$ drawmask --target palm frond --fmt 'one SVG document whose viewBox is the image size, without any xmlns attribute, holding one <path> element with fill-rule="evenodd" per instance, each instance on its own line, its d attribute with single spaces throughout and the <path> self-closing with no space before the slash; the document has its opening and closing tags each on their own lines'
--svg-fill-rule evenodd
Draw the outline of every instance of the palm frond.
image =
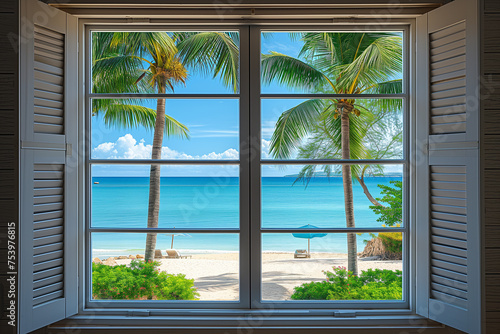
<svg viewBox="0 0 500 334">
<path fill-rule="evenodd" d="M 310 64 L 298 59 L 282 54 L 275 52 L 271 52 L 270 54 L 262 55 L 261 70 L 263 84 L 269 84 L 274 81 L 276 81 L 282 85 L 299 90 L 311 91 L 320 86 L 325 86 L 329 84 L 334 88 L 333 85 L 323 73 Z"/>
<path fill-rule="evenodd" d="M 238 92 L 239 88 L 239 34 L 232 32 L 228 33 L 220 32 L 201 32 L 196 34 L 183 36 L 178 44 L 179 56 L 185 66 L 191 66 L 195 71 L 199 71 L 206 74 L 210 73 L 215 77 L 220 76 L 223 84 L 234 92 Z"/>
<path fill-rule="evenodd" d="M 294 151 L 299 145 L 304 137 L 312 131 L 318 122 L 321 111 L 325 109 L 324 100 L 312 99 L 301 103 L 298 105 L 282 113 L 277 122 L 271 139 L 270 148 L 270 154 L 274 157 L 280 159 L 285 159 L 290 157 Z"/>
</svg>

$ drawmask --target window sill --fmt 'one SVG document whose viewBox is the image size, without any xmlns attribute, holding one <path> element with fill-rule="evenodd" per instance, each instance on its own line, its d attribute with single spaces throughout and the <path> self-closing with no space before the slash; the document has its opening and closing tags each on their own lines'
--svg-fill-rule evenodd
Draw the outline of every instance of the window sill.
<svg viewBox="0 0 500 334">
<path fill-rule="evenodd" d="M 341 333 L 365 333 L 374 332 L 388 334 L 405 332 L 406 333 L 421 333 L 424 329 L 426 334 L 441 333 L 458 333 L 449 328 L 428 319 L 416 315 L 368 316 L 345 317 L 339 316 L 292 316 L 276 315 L 270 316 L 254 315 L 192 316 L 188 315 L 164 316 L 129 316 L 97 315 L 77 315 L 49 326 L 47 333 L 58 333 L 69 330 L 79 330 L 79 333 L 118 333 L 123 334 L 123 330 L 129 333 L 159 333 L 168 329 L 170 333 L 193 333 L 194 329 L 198 333 L 214 334 L 219 333 L 229 334 L 255 333 L 291 334 L 296 333 L 330 333 L 338 329 Z"/>
</svg>

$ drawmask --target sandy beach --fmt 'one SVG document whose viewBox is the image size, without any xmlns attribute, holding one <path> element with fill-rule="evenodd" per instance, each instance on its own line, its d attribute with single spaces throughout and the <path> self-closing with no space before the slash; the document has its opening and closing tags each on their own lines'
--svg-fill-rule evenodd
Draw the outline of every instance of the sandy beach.
<svg viewBox="0 0 500 334">
<path fill-rule="evenodd" d="M 347 255 L 332 253 L 312 253 L 311 259 L 294 259 L 293 253 L 263 252 L 263 300 L 289 300 L 295 286 L 307 282 L 324 280 L 325 276 L 321 271 L 326 270 L 332 271 L 332 266 L 347 266 Z M 181 273 L 195 280 L 195 285 L 200 295 L 200 300 L 238 300 L 238 275 L 239 269 L 238 253 L 219 253 L 217 254 L 193 254 L 192 258 L 182 259 L 158 259 L 161 263 L 160 270 L 175 274 Z M 358 264 L 360 271 L 372 268 L 395 270 L 402 270 L 402 260 L 386 261 L 376 261 L 359 259 Z M 116 260 L 117 264 L 129 264 L 131 260 Z"/>
</svg>

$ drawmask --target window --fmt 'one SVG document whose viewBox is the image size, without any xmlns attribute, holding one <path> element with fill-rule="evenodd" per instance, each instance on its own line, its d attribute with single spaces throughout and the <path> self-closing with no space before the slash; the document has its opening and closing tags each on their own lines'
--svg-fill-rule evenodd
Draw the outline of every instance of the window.
<svg viewBox="0 0 500 334">
<path fill-rule="evenodd" d="M 24 334 L 76 314 L 76 324 L 156 324 L 168 326 L 205 326 L 216 321 L 235 329 L 262 326 L 284 327 L 387 324 L 407 327 L 409 319 L 431 319 L 468 332 L 481 332 L 481 284 L 479 176 L 478 61 L 478 29 L 476 1 L 457 0 L 428 14 L 372 27 L 364 19 L 342 25 L 329 19 L 282 21 L 281 8 L 277 19 L 236 20 L 234 26 L 221 22 L 179 19 L 183 25 L 173 27 L 162 21 L 126 20 L 134 25 L 110 20 L 79 19 L 35 0 L 21 1 L 28 36 L 21 44 L 21 120 L 20 279 L 20 331 Z M 319 269 L 337 265 L 355 268 L 356 253 L 375 235 L 391 243 L 403 258 L 394 262 L 403 272 L 384 276 L 395 289 L 380 297 L 383 289 L 366 289 L 360 297 L 349 296 L 352 286 L 338 284 L 342 268 L 325 276 Z M 336 63 L 328 50 L 339 41 L 329 40 L 329 34 L 356 40 L 374 33 L 384 42 L 363 55 L 373 61 Z M 112 265 L 132 261 L 117 257 L 140 254 L 152 258 L 159 249 L 168 273 L 160 274 L 140 264 L 133 268 Z M 166 131 L 152 131 L 158 111 L 166 108 Z M 310 286 L 342 287 L 318 295 Z M 358 262 L 358 272 L 376 264 L 371 259 Z M 116 272 L 128 278 L 117 289 Z M 349 131 L 351 140 L 343 142 L 338 134 Z M 387 203 L 390 211 L 383 211 L 375 202 Z M 397 57 L 381 57 L 384 48 Z M 353 69 L 355 75 L 331 75 Z M 190 53 L 205 55 L 202 63 Z M 371 40 L 363 38 L 359 51 Z M 215 43 L 200 43 L 200 36 Z M 110 64 L 121 70 L 108 72 Z M 388 223 L 375 222 L 377 215 Z M 373 291 L 379 299 L 368 299 Z M 140 123 L 152 130 L 133 126 Z"/>
<path fill-rule="evenodd" d="M 408 201 L 410 169 L 407 123 L 409 115 L 407 27 L 373 31 L 339 30 L 282 30 L 248 27 L 218 31 L 205 30 L 200 26 L 198 31 L 181 31 L 136 29 L 119 32 L 90 27 L 87 31 L 92 68 L 87 87 L 88 154 L 86 183 L 88 188 L 87 255 L 88 307 L 107 305 L 168 308 L 191 307 L 261 308 L 270 305 L 281 308 L 409 308 L 409 237 Z M 112 264 L 130 265 L 136 255 L 141 259 L 145 253 L 146 259 L 159 261 L 161 270 L 173 275 L 185 275 L 190 293 L 173 298 L 149 292 L 149 297 L 111 277 Z M 334 281 L 351 274 L 366 278 L 371 275 L 370 293 L 350 296 L 349 285 L 341 291 L 333 292 Z M 377 242 L 393 250 L 357 260 L 367 243 Z M 317 296 L 307 284 L 312 281 L 330 286 Z M 156 115 L 164 112 L 166 128 L 162 139 Z M 377 212 L 377 207 L 391 210 L 392 220 Z M 378 283 L 387 274 L 391 281 Z M 392 261 L 376 261 L 392 255 Z"/>
</svg>

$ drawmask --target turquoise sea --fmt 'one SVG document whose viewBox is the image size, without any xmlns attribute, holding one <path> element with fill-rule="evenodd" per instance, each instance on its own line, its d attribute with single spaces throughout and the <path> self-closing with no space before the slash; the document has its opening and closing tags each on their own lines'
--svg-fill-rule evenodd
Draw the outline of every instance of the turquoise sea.
<svg viewBox="0 0 500 334">
<path fill-rule="evenodd" d="M 162 177 L 159 227 L 178 228 L 239 228 L 239 178 L 233 177 Z M 271 228 L 295 228 L 309 224 L 324 228 L 345 227 L 345 220 L 342 181 L 341 177 L 314 177 L 306 187 L 302 182 L 295 183 L 296 177 L 263 177 L 262 182 L 262 226 Z M 147 226 L 147 218 L 149 183 L 149 177 L 93 177 L 92 182 L 92 200 L 91 223 L 93 227 L 108 227 L 143 228 Z M 143 253 L 145 241 L 145 233 L 92 233 L 92 256 L 111 256 Z M 189 235 L 174 235 L 174 247 L 183 253 L 222 252 L 239 251 L 238 235 L 217 233 L 209 234 L 190 233 Z M 262 251 L 290 252 L 307 248 L 307 239 L 297 238 L 288 233 L 262 235 Z M 369 207 L 371 204 L 364 194 L 361 186 L 354 181 L 355 222 L 357 227 L 380 227 L 382 223 L 376 221 L 377 217 Z M 346 252 L 346 234 L 328 234 L 327 236 L 311 239 L 311 252 Z M 370 177 L 364 180 L 373 196 L 380 197 L 380 188 L 376 185 L 383 184 L 388 185 L 391 180 L 402 180 L 400 176 Z M 159 234 L 157 238 L 157 247 L 163 250 L 171 246 L 172 236 Z M 358 251 L 362 251 L 364 246 L 363 240 L 370 238 L 367 234 L 357 236 Z M 258 224 L 258 220 L 251 223 Z"/>
</svg>

